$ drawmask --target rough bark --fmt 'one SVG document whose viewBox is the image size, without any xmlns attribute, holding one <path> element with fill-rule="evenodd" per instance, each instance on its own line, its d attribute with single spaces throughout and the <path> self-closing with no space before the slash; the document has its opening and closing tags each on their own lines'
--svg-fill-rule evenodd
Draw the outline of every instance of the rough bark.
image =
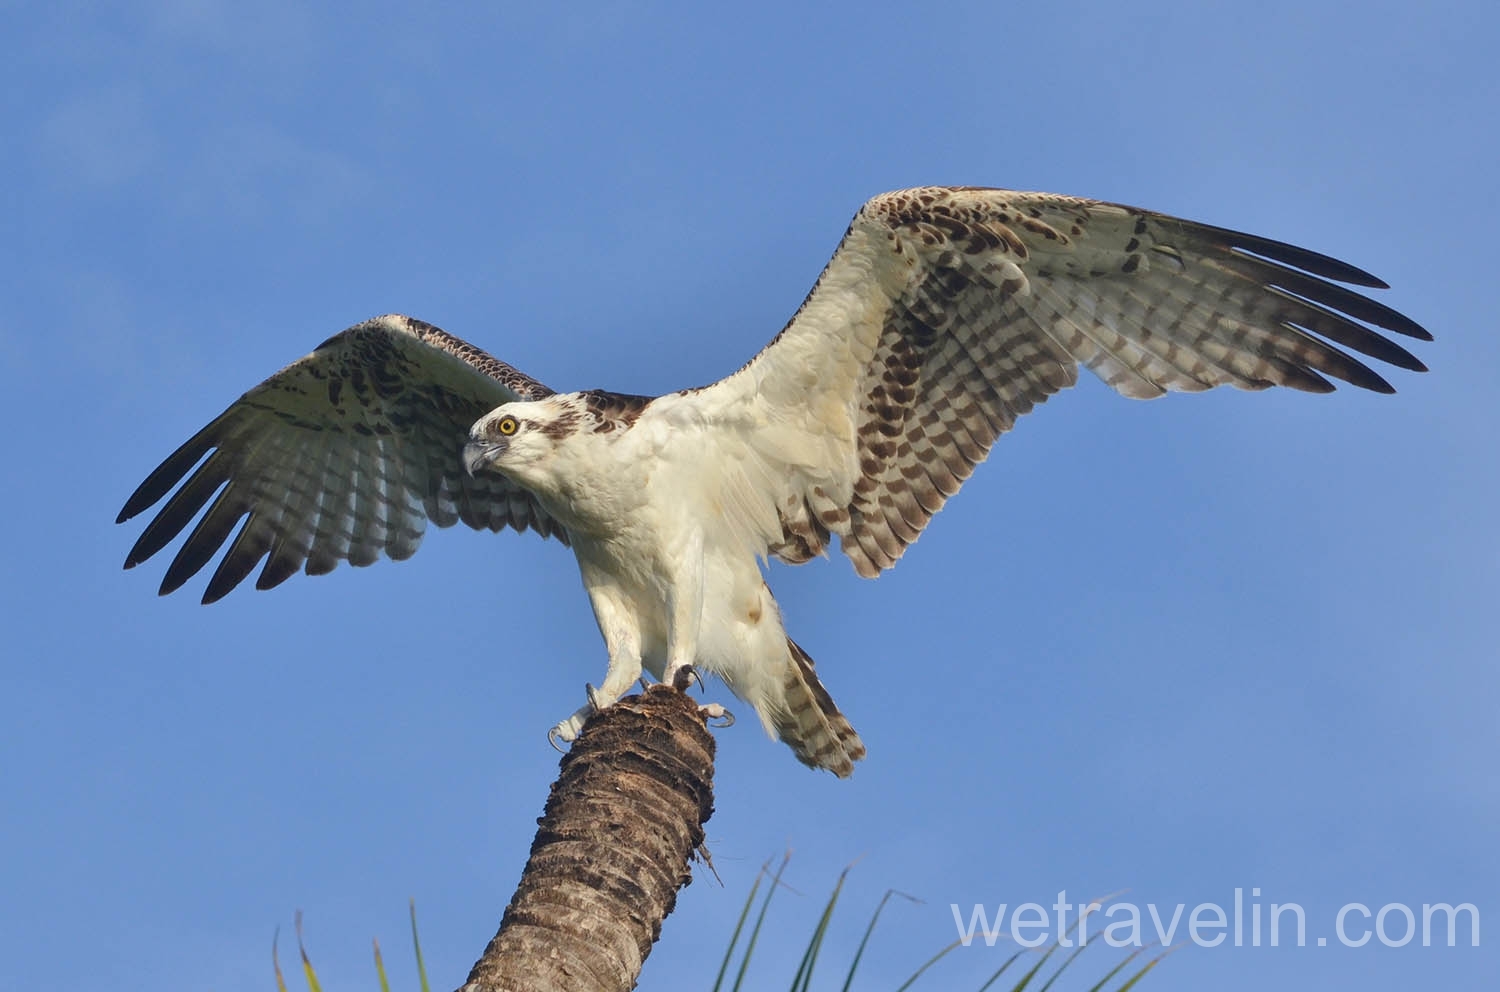
<svg viewBox="0 0 1500 992">
<path fill-rule="evenodd" d="M 541 818 L 526 868 L 496 934 L 458 992 L 623 992 L 632 988 L 680 888 L 691 881 L 689 858 L 704 843 L 703 825 L 711 815 L 714 743 L 697 705 L 680 690 L 654 684 L 641 695 L 629 697 L 591 717 L 563 760 Z"/>
</svg>

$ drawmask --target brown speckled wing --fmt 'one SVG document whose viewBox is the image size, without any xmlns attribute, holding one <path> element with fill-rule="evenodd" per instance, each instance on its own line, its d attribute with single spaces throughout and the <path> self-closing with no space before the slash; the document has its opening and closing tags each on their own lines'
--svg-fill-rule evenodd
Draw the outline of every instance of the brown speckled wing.
<svg viewBox="0 0 1500 992">
<path fill-rule="evenodd" d="M 163 595 L 180 587 L 230 542 L 202 597 L 206 604 L 224 596 L 264 561 L 255 587 L 271 589 L 298 571 L 323 575 L 343 560 L 362 567 L 384 555 L 400 561 L 415 553 L 429 519 L 444 528 L 460 521 L 475 529 L 529 528 L 566 541 L 566 534 L 526 491 L 498 474 L 472 478 L 462 470 L 461 453 L 474 420 L 507 401 L 546 397 L 552 390 L 473 346 L 417 319 L 388 314 L 357 325 L 324 342 L 317 350 L 253 388 L 164 461 L 129 498 L 117 522 L 134 517 L 176 489 L 127 554 L 127 569 L 149 559 L 174 539 L 208 506 L 167 569 L 160 591 Z"/>
<path fill-rule="evenodd" d="M 789 562 L 806 561 L 835 533 L 860 574 L 871 576 L 892 565 L 1018 417 L 1075 381 L 1081 364 L 1122 394 L 1140 399 L 1228 384 L 1251 390 L 1281 385 L 1319 393 L 1333 389 L 1325 375 L 1374 391 L 1392 392 L 1389 383 L 1341 347 L 1408 370 L 1424 370 L 1420 361 L 1376 328 L 1428 341 L 1431 336 L 1412 320 L 1337 283 L 1384 289 L 1384 283 L 1358 268 L 1294 246 L 1128 207 L 1056 195 L 973 188 L 921 188 L 876 196 L 859 211 L 834 257 L 791 323 L 747 368 L 710 389 L 738 390 L 740 399 L 775 408 L 799 404 L 809 412 L 807 429 L 852 441 L 851 457 L 813 472 L 803 451 L 785 461 L 790 490 L 777 502 L 783 535 L 769 550 Z"/>
</svg>

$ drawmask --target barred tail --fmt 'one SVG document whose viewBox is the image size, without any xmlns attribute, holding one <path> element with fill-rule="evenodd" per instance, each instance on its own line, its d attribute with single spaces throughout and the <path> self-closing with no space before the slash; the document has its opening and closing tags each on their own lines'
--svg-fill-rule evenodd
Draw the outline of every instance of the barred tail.
<svg viewBox="0 0 1500 992">
<path fill-rule="evenodd" d="M 788 637 L 789 661 L 784 670 L 784 702 L 772 718 L 776 734 L 791 747 L 798 760 L 812 767 L 826 769 L 841 777 L 847 777 L 853 772 L 853 762 L 866 756 L 866 749 L 858 735 L 834 703 L 815 673 L 813 661 L 801 647 Z"/>
</svg>

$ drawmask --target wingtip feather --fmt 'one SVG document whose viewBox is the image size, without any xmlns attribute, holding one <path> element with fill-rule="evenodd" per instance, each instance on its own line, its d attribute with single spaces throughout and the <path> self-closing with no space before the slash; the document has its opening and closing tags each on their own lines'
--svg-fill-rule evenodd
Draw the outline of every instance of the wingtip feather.
<svg viewBox="0 0 1500 992">
<path fill-rule="evenodd" d="M 1328 255 L 1272 239 L 1219 228 L 1232 251 L 1277 261 L 1322 278 L 1373 289 L 1389 289 L 1388 284 L 1368 271 Z"/>
</svg>

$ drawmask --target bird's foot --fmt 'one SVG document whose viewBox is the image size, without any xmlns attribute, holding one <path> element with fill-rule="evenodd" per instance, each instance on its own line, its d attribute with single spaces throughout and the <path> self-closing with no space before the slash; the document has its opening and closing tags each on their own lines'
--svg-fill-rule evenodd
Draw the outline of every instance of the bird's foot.
<svg viewBox="0 0 1500 992">
<path fill-rule="evenodd" d="M 675 688 L 679 691 L 685 692 L 696 682 L 700 690 L 705 688 L 703 681 L 695 666 L 688 664 L 681 664 L 676 666 L 669 666 L 664 673 L 662 682 Z"/>
<path fill-rule="evenodd" d="M 721 704 L 715 703 L 709 703 L 699 707 L 699 712 L 704 718 L 706 723 L 710 726 L 718 728 L 725 728 L 735 725 L 735 716 Z M 720 721 L 715 723 L 710 721 Z"/>
<path fill-rule="evenodd" d="M 583 721 L 575 714 L 547 731 L 548 740 L 552 747 L 560 753 L 564 753 L 568 749 L 563 745 L 570 744 L 576 740 L 582 726 Z"/>
<path fill-rule="evenodd" d="M 613 701 L 590 684 L 586 683 L 585 690 L 588 703 L 548 731 L 548 741 L 559 752 L 566 750 L 562 745 L 571 743 L 576 740 L 585 722 L 595 713 L 610 705 Z"/>
</svg>

